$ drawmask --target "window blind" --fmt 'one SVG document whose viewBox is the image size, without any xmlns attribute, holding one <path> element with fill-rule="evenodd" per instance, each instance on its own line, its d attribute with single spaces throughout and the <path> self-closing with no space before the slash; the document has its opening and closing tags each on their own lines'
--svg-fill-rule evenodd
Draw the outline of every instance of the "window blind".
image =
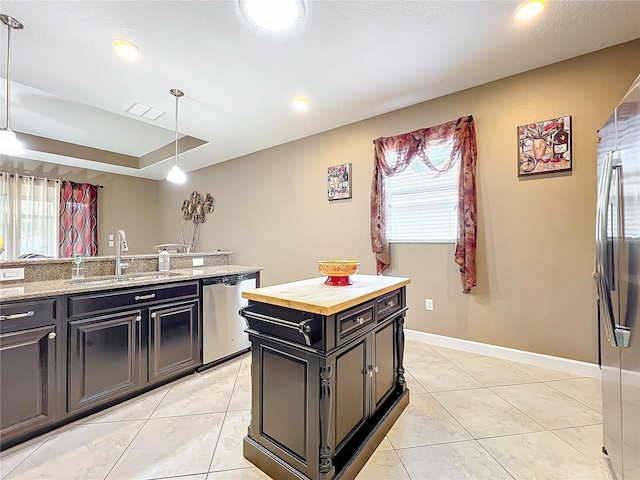
<svg viewBox="0 0 640 480">
<path fill-rule="evenodd" d="M 459 161 L 446 172 L 437 174 L 415 158 L 402 173 L 386 178 L 387 216 L 388 234 L 390 242 L 399 243 L 444 243 L 455 242 L 457 234 L 457 222 Z M 430 152 L 429 158 L 432 164 L 437 168 L 445 163 L 449 155 L 450 147 L 434 149 Z"/>
</svg>

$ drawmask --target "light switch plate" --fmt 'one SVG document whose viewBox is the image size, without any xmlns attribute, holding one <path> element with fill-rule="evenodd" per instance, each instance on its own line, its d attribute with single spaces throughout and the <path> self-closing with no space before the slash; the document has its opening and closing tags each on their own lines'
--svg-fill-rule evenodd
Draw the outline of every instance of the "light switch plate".
<svg viewBox="0 0 640 480">
<path fill-rule="evenodd" d="M 203 258 L 194 258 L 193 261 L 193 266 L 203 266 Z"/>
<path fill-rule="evenodd" d="M 24 278 L 24 268 L 9 268 L 7 269 L 0 269 L 0 281 L 4 281 L 23 280 Z"/>
</svg>

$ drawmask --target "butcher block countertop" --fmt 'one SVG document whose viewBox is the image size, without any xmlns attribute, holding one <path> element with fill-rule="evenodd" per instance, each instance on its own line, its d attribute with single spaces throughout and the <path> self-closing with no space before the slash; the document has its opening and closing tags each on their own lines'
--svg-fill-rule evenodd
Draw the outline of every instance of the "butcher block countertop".
<svg viewBox="0 0 640 480">
<path fill-rule="evenodd" d="M 242 293 L 243 298 L 250 300 L 327 316 L 334 314 L 409 284 L 411 279 L 405 278 L 375 275 L 362 275 L 358 274 L 351 276 L 352 285 L 346 286 L 330 286 L 324 284 L 326 277 L 316 278 L 249 290 Z"/>
</svg>

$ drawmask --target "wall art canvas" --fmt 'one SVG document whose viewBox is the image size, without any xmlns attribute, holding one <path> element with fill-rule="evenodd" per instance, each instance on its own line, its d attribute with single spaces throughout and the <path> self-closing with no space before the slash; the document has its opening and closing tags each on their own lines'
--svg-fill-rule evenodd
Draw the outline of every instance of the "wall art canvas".
<svg viewBox="0 0 640 480">
<path fill-rule="evenodd" d="M 352 164 L 350 163 L 328 167 L 327 182 L 328 180 L 328 200 L 331 201 L 335 200 L 348 199 L 352 198 L 351 177 Z"/>
<path fill-rule="evenodd" d="M 518 164 L 518 175 L 521 177 L 542 174 L 572 171 L 572 150 L 571 115 L 520 126 L 518 128 L 519 153 Z"/>
</svg>

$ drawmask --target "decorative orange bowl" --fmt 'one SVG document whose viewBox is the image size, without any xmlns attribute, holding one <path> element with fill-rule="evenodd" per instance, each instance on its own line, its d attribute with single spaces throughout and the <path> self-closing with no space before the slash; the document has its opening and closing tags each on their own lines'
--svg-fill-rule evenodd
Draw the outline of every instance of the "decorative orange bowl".
<svg viewBox="0 0 640 480">
<path fill-rule="evenodd" d="M 352 283 L 349 276 L 357 273 L 360 262 L 359 260 L 330 259 L 317 261 L 318 267 L 321 273 L 327 276 L 325 283 L 326 285 L 340 286 L 351 285 Z"/>
</svg>

